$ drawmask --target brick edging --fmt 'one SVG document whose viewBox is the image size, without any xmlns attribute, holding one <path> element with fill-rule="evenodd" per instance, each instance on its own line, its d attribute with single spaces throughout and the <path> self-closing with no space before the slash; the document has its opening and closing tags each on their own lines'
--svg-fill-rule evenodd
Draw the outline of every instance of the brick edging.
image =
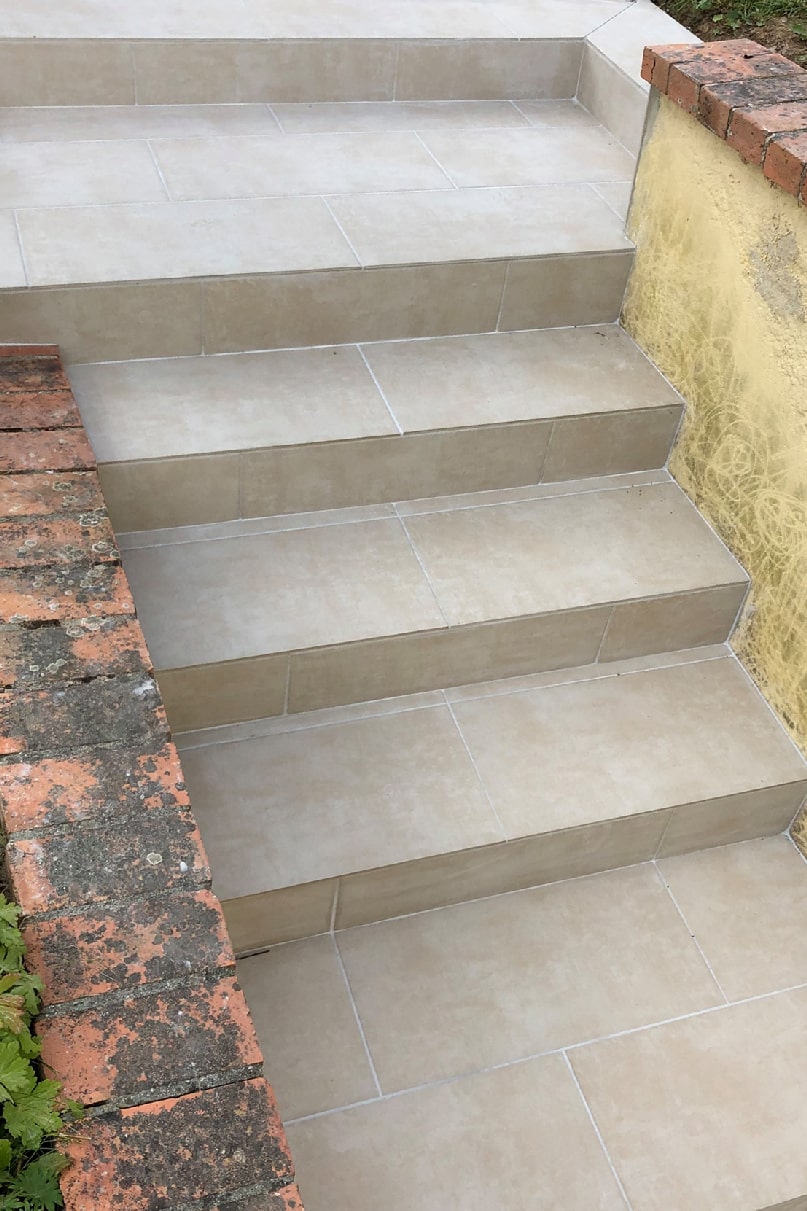
<svg viewBox="0 0 807 1211">
<path fill-rule="evenodd" d="M 694 116 L 740 154 L 748 162 L 761 167 L 766 178 L 807 205 L 807 71 L 781 55 L 769 51 L 747 38 L 697 45 L 646 47 L 643 58 L 642 77 L 661 93 Z"/>
<path fill-rule="evenodd" d="M 29 965 L 45 979 L 44 1009 L 37 1023 L 44 1063 L 89 1113 L 68 1148 L 74 1162 L 61 1179 L 68 1211 L 302 1211 L 288 1146 L 243 994 L 236 980 L 235 960 L 219 903 L 210 889 L 210 872 L 97 476 L 93 455 L 55 346 L 0 346 L 0 802 L 6 839 L 6 868 L 14 897 L 22 908 Z"/>
</svg>

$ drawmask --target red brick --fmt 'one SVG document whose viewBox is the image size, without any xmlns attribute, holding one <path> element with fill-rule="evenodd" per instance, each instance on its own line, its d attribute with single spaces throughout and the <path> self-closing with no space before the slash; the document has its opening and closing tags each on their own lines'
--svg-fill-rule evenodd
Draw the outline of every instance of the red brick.
<svg viewBox="0 0 807 1211">
<path fill-rule="evenodd" d="M 733 114 L 726 141 L 745 159 L 755 164 L 761 164 L 765 155 L 765 146 L 770 137 L 776 133 L 807 130 L 807 101 L 782 103 L 749 110 L 736 110 Z"/>
<path fill-rule="evenodd" d="M 261 1078 L 130 1109 L 82 1122 L 67 1150 L 75 1162 L 61 1177 L 66 1206 L 73 1211 L 159 1211 L 192 1204 L 207 1197 L 221 1199 L 264 1182 L 266 1189 L 266 1211 L 270 1208 L 269 1194 L 287 1189 L 294 1180 L 293 1165 L 272 1092 Z"/>
<path fill-rule="evenodd" d="M 99 564 L 88 567 L 80 565 L 58 567 L 0 571 L 0 622 L 38 622 L 81 619 L 90 615 L 105 616 L 120 614 L 134 614 L 134 604 L 122 566 L 114 564 Z"/>
<path fill-rule="evenodd" d="M 32 346 L 13 346 L 0 347 L 0 393 L 11 392 L 70 391 L 70 384 L 55 347 L 42 347 L 42 352 L 32 352 Z M 8 352 L 2 353 L 4 347 Z"/>
<path fill-rule="evenodd" d="M 766 178 L 787 192 L 798 198 L 802 192 L 805 181 L 805 171 L 807 167 L 807 132 L 799 134 L 777 136 L 768 144 L 763 165 L 763 172 Z"/>
<path fill-rule="evenodd" d="M 686 55 L 676 54 L 675 61 L 670 67 L 666 91 L 668 96 L 683 108 L 693 112 L 698 109 L 700 86 L 757 77 L 784 77 L 804 74 L 802 69 L 783 56 L 769 52 L 751 40 L 733 40 L 725 42 L 715 42 L 694 48 Z"/>
<path fill-rule="evenodd" d="M 152 670 L 151 659 L 139 624 L 134 617 L 121 616 L 103 619 L 90 618 L 61 625 L 30 628 L 19 626 L 0 628 L 0 687 L 40 688 L 44 684 L 132 674 L 148 675 Z"/>
<path fill-rule="evenodd" d="M 68 516 L 0 521 L 0 568 L 21 568 L 76 563 L 119 562 L 119 552 L 107 513 L 103 510 L 72 517 Z"/>
<path fill-rule="evenodd" d="M 749 110 L 790 101 L 807 101 L 807 72 L 791 76 L 752 78 L 705 86 L 701 88 L 699 99 L 699 116 L 702 122 L 722 138 L 726 138 L 730 115 L 735 110 Z"/>
<path fill-rule="evenodd" d="M 33 392 L 0 392 L 0 430 L 29 430 L 80 427 L 82 422 L 72 394 L 69 390 Z"/>
<path fill-rule="evenodd" d="M 91 471 L 66 473 L 50 472 L 0 475 L 0 518 L 58 515 L 64 512 L 89 512 L 105 508 L 97 473 Z"/>
<path fill-rule="evenodd" d="M 0 358 L 7 357 L 60 357 L 60 346 L 53 344 L 26 344 L 0 343 Z"/>
<path fill-rule="evenodd" d="M 210 885 L 210 870 L 197 825 L 190 813 L 168 811 L 150 814 L 147 830 L 139 819 L 130 816 L 114 824 L 31 838 L 14 838 L 7 844 L 6 859 L 15 898 L 26 916 L 110 901 L 120 903 L 135 897 L 159 895 L 177 890 L 196 890 Z"/>
<path fill-rule="evenodd" d="M 229 1198 L 219 1200 L 215 1206 L 209 1211 L 303 1211 L 303 1205 L 299 1190 L 295 1183 L 271 1194 L 250 1192 L 245 1194 L 235 1195 Z"/>
<path fill-rule="evenodd" d="M 152 754 L 124 749 L 107 750 L 62 760 L 45 759 L 34 763 L 0 765 L 0 804 L 6 835 L 29 830 L 87 823 L 108 824 L 119 818 L 171 808 L 186 812 L 190 805 L 176 747 L 171 742 Z M 147 830 L 148 822 L 144 818 L 138 826 Z"/>
<path fill-rule="evenodd" d="M 69 916 L 29 920 L 23 927 L 28 963 L 44 980 L 43 1002 L 45 1006 L 153 983 L 234 968 L 235 960 L 218 900 L 209 889 L 192 892 L 142 898 L 120 906 L 100 905 Z"/>
<path fill-rule="evenodd" d="M 167 1088 L 182 1086 L 185 1093 L 210 1076 L 238 1079 L 255 1074 L 243 1071 L 261 1064 L 262 1057 L 244 996 L 233 975 L 226 975 L 213 984 L 191 983 L 178 989 L 142 994 L 121 1000 L 104 998 L 95 1005 L 73 1011 L 68 1008 L 37 1021 L 37 1032 L 42 1044 L 43 1066 L 59 1073 L 65 1095 L 92 1107 L 110 1100 L 150 1100 L 155 1094 L 163 1096 Z"/>
<path fill-rule="evenodd" d="M 669 70 L 672 63 L 685 60 L 687 55 L 693 48 L 692 44 L 673 44 L 660 47 L 648 47 L 644 48 L 641 71 L 642 77 L 660 91 L 666 93 L 667 89 Z M 698 48 L 703 44 L 698 44 Z"/>
<path fill-rule="evenodd" d="M 88 438 L 82 429 L 48 430 L 17 433 L 5 433 L 0 448 L 0 472 L 50 471 L 94 469 L 96 464 Z"/>
</svg>

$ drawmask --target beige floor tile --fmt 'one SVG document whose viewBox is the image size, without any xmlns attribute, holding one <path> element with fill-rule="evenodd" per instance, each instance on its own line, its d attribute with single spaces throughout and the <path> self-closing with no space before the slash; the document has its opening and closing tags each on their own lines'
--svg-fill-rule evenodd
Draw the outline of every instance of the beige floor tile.
<svg viewBox="0 0 807 1211">
<path fill-rule="evenodd" d="M 116 105 L 10 108 L 0 109 L 0 142 L 54 142 L 88 140 L 118 140 L 181 137 L 222 136 L 270 134 L 277 131 L 277 124 L 266 105 L 190 105 L 184 106 Z"/>
<path fill-rule="evenodd" d="M 397 429 L 357 350 L 350 347 L 159 360 L 72 367 L 71 382 L 99 461 L 107 462 L 288 445 L 397 433 Z"/>
<path fill-rule="evenodd" d="M 189 750 L 183 756 L 183 766 L 203 836 L 215 870 L 218 893 L 226 899 L 502 840 L 501 832 L 448 710 L 438 707 Z"/>
<path fill-rule="evenodd" d="M 641 58 L 643 46 L 650 45 L 697 43 L 700 39 L 648 0 L 640 0 L 635 4 L 627 4 L 613 20 L 602 23 L 600 27 L 589 36 L 591 46 L 604 54 L 627 75 L 636 82 L 641 80 Z"/>
<path fill-rule="evenodd" d="M 805 767 L 783 730 L 764 705 L 736 661 L 725 659 L 678 666 L 454 704 L 455 715 L 508 836 L 521 836 L 735 794 L 804 777 Z"/>
<path fill-rule="evenodd" d="M 672 481 L 665 469 L 654 470 L 549 483 L 533 484 L 474 493 L 460 494 L 395 502 L 394 509 L 402 518 L 421 514 L 540 499 L 566 495 L 575 495 L 582 492 L 596 492 Z"/>
<path fill-rule="evenodd" d="M 627 597 L 642 597 L 745 580 L 736 562 L 706 527 L 694 508 L 673 483 L 616 491 L 592 493 L 408 518 L 405 523 L 450 625 L 591 604 Z"/>
<path fill-rule="evenodd" d="M 295 1118 L 376 1097 L 377 1091 L 332 937 L 317 937 L 283 946 L 238 963 L 237 978 L 244 991 L 283 1119 Z"/>
<path fill-rule="evenodd" d="M 624 1203 L 563 1060 L 555 1056 L 289 1126 L 289 1136 L 306 1211 L 406 1211 L 418 1206 L 426 1211 L 485 1211 L 494 1206 L 556 1211 L 563 1207 L 602 1211 L 622 1211 Z"/>
<path fill-rule="evenodd" d="M 274 6 L 270 9 L 259 0 L 245 0 L 247 10 L 268 38 L 442 38 L 451 39 L 484 37 L 507 38 L 510 32 L 497 18 L 495 5 L 486 2 L 478 3 L 473 0 L 444 0 L 437 6 L 425 0 L 387 0 L 383 5 L 371 4 L 364 0 L 331 0 L 326 5 L 320 0 L 298 0 L 294 5 Z"/>
<path fill-rule="evenodd" d="M 633 186 L 633 180 L 628 180 L 621 182 L 598 182 L 595 186 L 596 190 L 612 207 L 622 218 L 626 219 L 632 194 Z"/>
<path fill-rule="evenodd" d="M 359 521 L 375 521 L 395 516 L 395 505 L 381 504 L 341 509 L 274 516 L 265 516 L 250 518 L 235 518 L 225 521 L 158 528 L 137 532 L 132 531 L 116 534 L 122 550 L 247 536 L 291 530 L 315 528 Z"/>
<path fill-rule="evenodd" d="M 802 926 L 807 910 L 807 863 L 786 836 L 777 836 L 668 859 L 659 864 L 662 873 L 729 999 L 737 1000 L 807 983 L 807 937 Z"/>
<path fill-rule="evenodd" d="M 14 216 L 10 214 L 0 213 L 0 288 L 24 287 L 26 283 L 26 278 Z"/>
<path fill-rule="evenodd" d="M 681 419 L 682 405 L 677 401 L 668 406 L 625 413 L 560 419 L 555 422 L 542 478 L 545 483 L 599 475 L 617 474 L 636 469 L 661 468 L 665 466 Z"/>
<path fill-rule="evenodd" d="M 686 594 L 673 594 L 657 599 L 618 603 L 614 608 L 598 659 L 604 662 L 660 651 L 670 651 L 693 645 L 725 642 L 731 632 L 747 591 L 747 583 L 743 580 L 720 588 Z"/>
<path fill-rule="evenodd" d="M 386 265 L 424 261 L 482 259 L 588 252 L 629 247 L 621 225 L 611 208 L 586 185 L 556 185 L 539 188 L 475 189 L 332 197 L 328 202 L 363 265 Z"/>
<path fill-rule="evenodd" d="M 648 85 L 627 75 L 605 55 L 586 42 L 583 51 L 583 60 L 578 91 L 579 100 L 598 120 L 618 138 L 631 154 L 638 156 L 640 149 L 648 99 Z"/>
<path fill-rule="evenodd" d="M 422 140 L 458 187 L 489 186 L 527 186 L 557 183 L 611 181 L 633 175 L 633 160 L 621 145 L 601 127 L 557 127 L 545 126 L 526 130 L 423 132 Z"/>
<path fill-rule="evenodd" d="M 115 532 L 144 530 L 169 526 L 181 526 L 203 521 L 212 522 L 227 520 L 239 516 L 239 454 L 223 454 L 108 463 L 98 468 L 106 502 Z M 97 453 L 96 436 L 91 424 L 87 426 Z M 153 448 L 159 439 L 152 436 Z"/>
<path fill-rule="evenodd" d="M 88 205 L 130 202 L 165 202 L 166 192 L 146 142 L 92 142 L 61 144 L 35 143 L 4 146 L 0 172 L 0 205 L 9 208 Z"/>
<path fill-rule="evenodd" d="M 412 101 L 408 102 L 369 102 L 274 105 L 272 110 L 283 129 L 290 134 L 336 131 L 349 132 L 481 128 L 524 127 L 528 121 L 510 101 Z M 558 102 L 570 109 L 577 109 L 573 102 Z M 0 114 L 0 133 L 3 128 Z"/>
<path fill-rule="evenodd" d="M 386 1093 L 563 1047 L 722 1003 L 721 995 L 653 866 L 645 865 L 443 909 L 338 933 L 337 940 L 382 1089 Z"/>
<path fill-rule="evenodd" d="M 159 37 L 180 37 L 245 36 L 249 29 L 240 6 L 224 5 L 218 0 L 171 0 L 170 4 L 161 0 L 140 0 L 136 6 L 109 5 L 102 0 L 70 0 L 55 11 L 46 0 L 29 0 L 24 8 L 12 6 L 9 0 L 4 0 L 1 11 L 5 36 L 34 36 L 41 36 L 44 29 L 51 38 L 85 38 L 108 39 Z"/>
<path fill-rule="evenodd" d="M 509 270 L 498 325 L 500 331 L 614 322 L 619 318 L 626 285 L 633 261 L 632 250 L 622 252 L 576 256 L 572 258 L 556 256 L 510 262 Z"/>
<path fill-rule="evenodd" d="M 624 0 L 566 0 L 560 5 L 551 0 L 499 0 L 495 10 L 499 18 L 518 38 L 584 38 L 626 7 Z"/>
<path fill-rule="evenodd" d="M 786 1205 L 800 1208 L 807 1185 L 807 1153 L 804 1148 L 804 1106 L 807 1099 L 807 990 L 757 1000 L 574 1051 L 572 1063 L 634 1211 L 742 1211 Z"/>
<path fill-rule="evenodd" d="M 452 100 L 518 98 L 571 98 L 575 96 L 580 65 L 581 44 L 572 40 L 513 40 L 464 40 L 453 45 L 413 41 L 401 44 L 397 64 L 395 96 L 398 101 L 432 99 Z"/>
<path fill-rule="evenodd" d="M 52 8 L 48 4 L 49 14 L 45 27 L 40 23 L 29 41 L 16 41 L 10 36 L 11 20 L 0 19 L 6 41 L 0 41 L 0 106 L 60 106 L 133 105 L 136 100 L 131 47 L 122 42 L 87 41 L 72 37 L 65 40 L 41 37 L 42 29 L 51 26 Z M 29 8 L 16 5 L 17 17 Z"/>
<path fill-rule="evenodd" d="M 363 345 L 363 352 L 399 424 L 407 432 L 440 427 L 465 426 L 541 418 L 681 405 L 677 395 L 617 326 L 499 333 L 411 342 Z M 593 378 L 597 381 L 597 391 L 592 391 Z"/>
<path fill-rule="evenodd" d="M 223 901 L 222 906 L 230 936 L 236 955 L 241 956 L 273 946 L 326 933 L 330 930 L 337 888 L 337 879 L 331 879 L 313 883 L 289 887 Z"/>
<path fill-rule="evenodd" d="M 807 793 L 807 782 L 793 781 L 776 786 L 718 798 L 705 803 L 685 805 L 675 808 L 658 850 L 658 856 L 664 858 L 708 848 L 775 835 L 789 828 Z"/>
<path fill-rule="evenodd" d="M 284 137 L 279 130 L 267 138 L 240 137 L 203 139 L 154 140 L 153 147 L 171 198 L 178 201 L 211 198 L 234 198 L 355 193 L 382 191 L 450 189 L 452 184 L 413 132 L 362 133 L 358 134 L 328 133 Z"/>
<path fill-rule="evenodd" d="M 598 120 L 575 100 L 556 100 L 552 99 L 536 100 L 521 100 L 513 103 L 532 125 L 540 127 L 548 126 L 558 126 L 587 127 L 599 125 Z"/>
<path fill-rule="evenodd" d="M 132 551 L 124 559 L 156 667 L 166 669 L 368 638 L 446 625 L 399 522 L 389 520 Z"/>
<path fill-rule="evenodd" d="M 321 198 L 257 200 L 34 209 L 18 211 L 18 221 L 32 285 L 151 278 L 173 278 L 249 272 L 273 272 L 356 265 L 355 258 Z"/>
<path fill-rule="evenodd" d="M 212 727 L 252 718 L 262 718 L 281 714 L 285 707 L 288 678 L 288 656 L 269 655 L 246 661 L 225 662 L 210 666 L 193 667 L 161 672 L 158 679 L 169 722 L 174 731 Z"/>
</svg>

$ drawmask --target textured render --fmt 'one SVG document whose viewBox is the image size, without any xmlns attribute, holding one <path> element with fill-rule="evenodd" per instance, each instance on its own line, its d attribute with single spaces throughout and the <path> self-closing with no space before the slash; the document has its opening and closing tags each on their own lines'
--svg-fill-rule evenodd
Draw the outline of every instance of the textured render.
<svg viewBox="0 0 807 1211">
<path fill-rule="evenodd" d="M 636 265 L 625 302 L 624 321 L 630 332 L 684 396 L 689 406 L 671 465 L 674 474 L 753 576 L 753 604 L 734 643 L 744 661 L 802 746 L 807 745 L 807 215 L 795 198 L 766 182 L 762 173 L 664 96 L 641 157 L 629 226 L 637 245 Z"/>
</svg>

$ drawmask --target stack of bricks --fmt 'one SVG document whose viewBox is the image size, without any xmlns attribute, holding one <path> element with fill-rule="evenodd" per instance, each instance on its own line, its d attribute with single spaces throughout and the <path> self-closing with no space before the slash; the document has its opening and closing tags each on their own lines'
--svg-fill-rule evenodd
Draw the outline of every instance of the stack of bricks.
<svg viewBox="0 0 807 1211">
<path fill-rule="evenodd" d="M 67 1148 L 73 1162 L 61 1181 L 68 1211 L 302 1211 L 287 1144 L 235 969 L 235 961 L 218 902 L 210 890 L 210 873 L 96 474 L 95 463 L 56 348 L 6 346 L 0 350 L 0 795 L 6 838 L 6 871 L 12 894 L 21 906 L 30 967 L 45 979 L 44 1010 L 37 1023 L 44 1064 L 89 1111 Z"/>
<path fill-rule="evenodd" d="M 766 178 L 807 205 L 807 72 L 786 58 L 770 51 L 750 40 L 740 39 L 697 46 L 647 47 L 644 52 L 642 75 L 651 85 L 694 116 L 740 154 L 744 160 L 761 167 Z"/>
</svg>

